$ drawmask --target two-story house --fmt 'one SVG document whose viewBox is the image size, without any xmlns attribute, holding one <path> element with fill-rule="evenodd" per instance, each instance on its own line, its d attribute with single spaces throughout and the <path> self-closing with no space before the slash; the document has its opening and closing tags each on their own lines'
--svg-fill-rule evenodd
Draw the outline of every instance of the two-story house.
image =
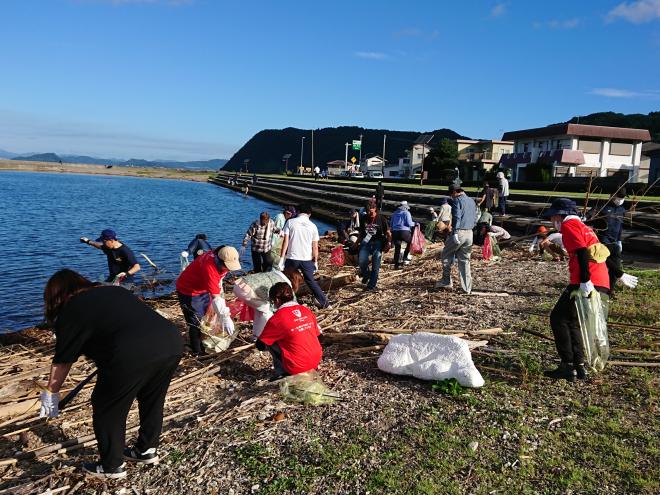
<svg viewBox="0 0 660 495">
<path fill-rule="evenodd" d="M 639 178 L 642 143 L 650 140 L 650 132 L 644 129 L 622 128 L 576 124 L 559 124 L 540 128 L 507 132 L 502 136 L 502 140 L 515 142 L 513 152 L 502 156 L 499 162 L 500 168 L 511 168 L 514 180 L 525 180 L 525 169 L 529 164 L 538 163 L 553 164 L 553 176 L 583 176 L 606 177 L 616 174 L 624 174 L 634 182 Z"/>
<path fill-rule="evenodd" d="M 482 163 L 484 171 L 489 171 L 494 167 L 499 165 L 500 159 L 503 155 L 512 153 L 514 148 L 514 141 L 492 140 L 476 140 L 458 139 L 456 141 L 458 153 L 458 161 L 466 164 L 475 163 Z M 475 170 L 475 174 L 479 172 Z M 476 175 L 473 179 L 477 179 Z"/>
</svg>

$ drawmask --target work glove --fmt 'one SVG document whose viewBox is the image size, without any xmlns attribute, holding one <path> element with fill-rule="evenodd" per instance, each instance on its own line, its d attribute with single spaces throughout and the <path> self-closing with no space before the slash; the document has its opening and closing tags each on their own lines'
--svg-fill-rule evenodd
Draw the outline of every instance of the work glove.
<svg viewBox="0 0 660 495">
<path fill-rule="evenodd" d="M 226 302 L 224 298 L 220 296 L 215 296 L 212 302 L 213 308 L 218 316 L 222 316 L 229 315 L 231 310 L 226 306 Z"/>
<path fill-rule="evenodd" d="M 453 234 L 452 236 L 452 240 L 456 245 L 460 244 L 460 240 L 459 239 L 458 234 Z"/>
<path fill-rule="evenodd" d="M 233 321 L 229 315 L 225 315 L 227 316 L 223 316 L 222 326 L 223 330 L 227 335 L 231 336 L 235 333 L 235 329 Z"/>
<path fill-rule="evenodd" d="M 89 244 L 89 238 L 84 237 L 80 237 L 80 239 L 79 239 L 81 243 Z"/>
<path fill-rule="evenodd" d="M 189 255 L 188 251 L 185 251 L 185 250 L 181 252 L 181 256 L 184 258 L 188 258 L 189 256 Z"/>
<path fill-rule="evenodd" d="M 44 417 L 53 418 L 57 417 L 59 413 L 59 393 L 53 393 L 49 391 L 45 390 L 41 392 L 40 397 L 41 404 L 39 416 L 40 418 Z"/>
<path fill-rule="evenodd" d="M 284 270 L 285 262 L 286 261 L 284 257 L 281 257 L 278 263 L 278 267 L 279 271 L 283 271 Z"/>
<path fill-rule="evenodd" d="M 590 280 L 588 281 L 580 284 L 580 288 L 579 289 L 582 296 L 587 297 L 588 297 L 590 293 L 594 290 L 594 286 L 593 284 Z"/>
<path fill-rule="evenodd" d="M 628 274 L 625 273 L 617 280 L 626 287 L 633 289 L 637 287 L 638 281 L 638 277 Z"/>
<path fill-rule="evenodd" d="M 318 272 L 318 261 L 315 261 L 314 264 L 314 272 Z"/>
</svg>

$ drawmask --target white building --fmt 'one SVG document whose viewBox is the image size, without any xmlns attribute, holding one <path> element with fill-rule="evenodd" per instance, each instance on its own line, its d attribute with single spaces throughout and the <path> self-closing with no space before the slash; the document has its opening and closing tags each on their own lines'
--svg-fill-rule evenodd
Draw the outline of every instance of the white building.
<svg viewBox="0 0 660 495">
<path fill-rule="evenodd" d="M 362 161 L 360 167 L 360 171 L 366 175 L 370 172 L 381 172 L 383 168 L 384 162 L 382 157 L 378 155 L 375 155 L 367 158 L 365 157 Z"/>
<path fill-rule="evenodd" d="M 574 124 L 560 124 L 547 127 L 508 132 L 502 136 L 502 140 L 515 142 L 513 153 L 503 155 L 499 163 L 500 167 L 512 169 L 514 180 L 525 180 L 525 169 L 529 164 L 546 163 L 553 165 L 553 176 L 584 176 L 605 177 L 624 172 L 634 182 L 638 180 L 642 146 L 643 142 L 651 140 L 649 130 Z"/>
</svg>

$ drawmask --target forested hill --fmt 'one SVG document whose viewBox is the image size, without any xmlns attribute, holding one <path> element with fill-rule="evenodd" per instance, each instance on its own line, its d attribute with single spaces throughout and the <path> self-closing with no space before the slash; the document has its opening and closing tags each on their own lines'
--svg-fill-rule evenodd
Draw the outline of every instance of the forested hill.
<svg viewBox="0 0 660 495">
<path fill-rule="evenodd" d="M 387 134 L 386 147 L 386 158 L 389 163 L 395 163 L 421 134 L 434 134 L 433 145 L 443 138 L 460 139 L 461 135 L 449 129 L 443 129 L 432 131 L 398 131 L 371 129 L 344 126 L 344 127 L 318 129 L 314 131 L 314 160 L 317 165 L 324 166 L 327 162 L 335 160 L 344 160 L 345 152 L 345 143 L 351 143 L 363 135 L 362 156 L 383 155 L 383 136 Z M 244 170 L 244 160 L 249 159 L 248 172 L 277 173 L 284 171 L 283 155 L 290 154 L 289 170 L 293 170 L 300 165 L 301 153 L 301 141 L 304 136 L 303 164 L 309 167 L 311 163 L 311 130 L 292 128 L 286 128 L 279 130 L 263 130 L 256 134 L 240 149 L 235 154 L 222 169 L 230 171 Z M 348 160 L 352 157 L 359 158 L 359 152 L 349 148 Z"/>
<path fill-rule="evenodd" d="M 588 125 L 592 125 L 646 129 L 650 131 L 652 141 L 660 142 L 660 112 L 651 112 L 647 115 L 643 114 L 624 114 L 612 112 L 600 112 L 584 116 L 574 117 L 568 123 L 576 123 Z"/>
</svg>

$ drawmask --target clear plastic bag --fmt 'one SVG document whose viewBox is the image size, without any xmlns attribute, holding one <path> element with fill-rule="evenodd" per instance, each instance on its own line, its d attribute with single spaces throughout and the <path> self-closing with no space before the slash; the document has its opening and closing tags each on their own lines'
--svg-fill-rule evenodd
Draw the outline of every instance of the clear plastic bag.
<svg viewBox="0 0 660 495">
<path fill-rule="evenodd" d="M 332 403 L 341 397 L 330 391 L 322 381 L 315 369 L 307 372 L 289 376 L 282 380 L 280 384 L 280 392 L 284 398 L 310 405 L 319 405 Z"/>
<path fill-rule="evenodd" d="M 202 334 L 202 343 L 206 349 L 212 352 L 221 352 L 229 348 L 238 333 L 236 330 L 229 334 L 225 329 L 224 320 L 226 318 L 232 319 L 229 315 L 218 315 L 215 311 L 212 304 L 210 304 L 205 315 L 200 322 L 200 330 Z M 231 326 L 233 327 L 233 321 Z"/>
<path fill-rule="evenodd" d="M 190 263 L 188 257 L 181 254 L 180 257 L 180 272 L 182 273 L 187 267 Z"/>
<path fill-rule="evenodd" d="M 606 318 L 600 294 L 594 289 L 588 297 L 583 296 L 579 291 L 575 291 L 571 294 L 575 301 L 582 340 L 585 359 L 585 364 L 596 371 L 603 371 L 610 354 Z"/>
</svg>

